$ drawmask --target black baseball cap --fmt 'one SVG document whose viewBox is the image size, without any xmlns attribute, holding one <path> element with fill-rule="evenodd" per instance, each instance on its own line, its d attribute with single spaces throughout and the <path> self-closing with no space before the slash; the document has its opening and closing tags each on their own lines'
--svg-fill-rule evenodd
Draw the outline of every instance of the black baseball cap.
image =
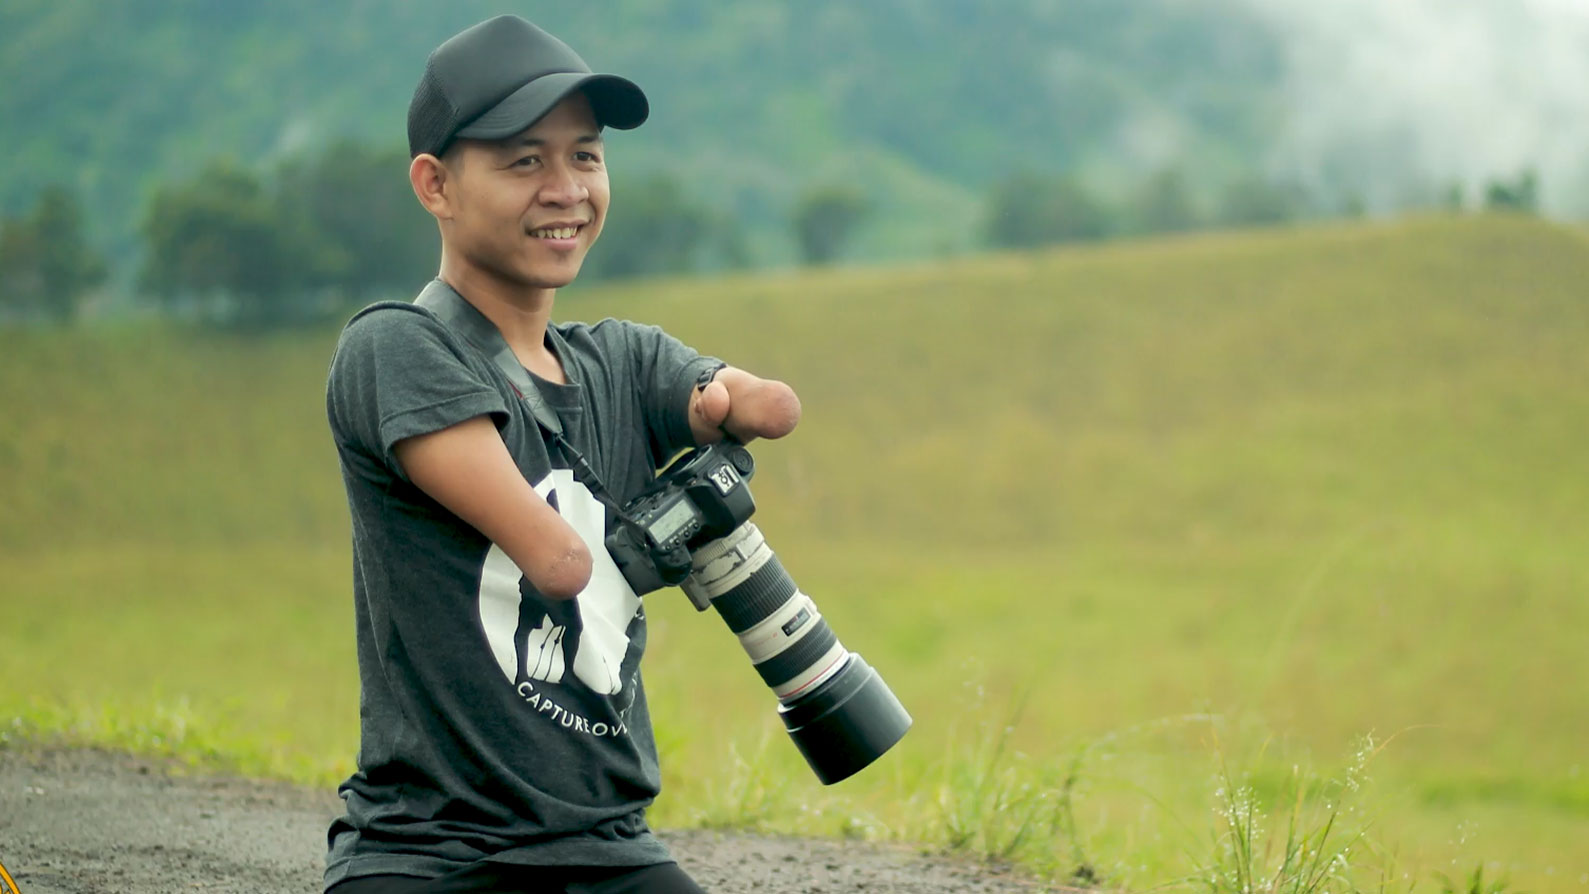
<svg viewBox="0 0 1589 894">
<path fill-rule="evenodd" d="M 573 91 L 581 88 L 587 95 L 599 125 L 631 130 L 645 121 L 650 110 L 645 95 L 635 83 L 616 75 L 596 73 L 565 43 L 519 16 L 503 15 L 479 23 L 451 37 L 431 53 L 409 106 L 407 126 L 411 158 L 426 153 L 439 155 L 457 137 L 488 140 L 508 138 L 533 124 Z"/>
</svg>

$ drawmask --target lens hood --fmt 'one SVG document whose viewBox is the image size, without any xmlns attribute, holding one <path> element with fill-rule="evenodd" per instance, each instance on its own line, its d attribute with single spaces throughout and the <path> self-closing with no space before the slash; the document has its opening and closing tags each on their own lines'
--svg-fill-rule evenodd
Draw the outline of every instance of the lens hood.
<svg viewBox="0 0 1589 894">
<path fill-rule="evenodd" d="M 869 765 L 901 739 L 912 724 L 912 719 L 878 673 L 856 653 L 851 653 L 844 667 L 810 693 L 780 707 L 779 713 L 791 738 L 823 785 L 843 780 Z"/>
</svg>

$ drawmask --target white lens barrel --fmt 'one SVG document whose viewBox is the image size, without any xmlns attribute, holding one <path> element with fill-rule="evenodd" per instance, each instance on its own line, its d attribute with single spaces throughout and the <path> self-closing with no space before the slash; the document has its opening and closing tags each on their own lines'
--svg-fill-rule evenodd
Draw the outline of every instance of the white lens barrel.
<svg viewBox="0 0 1589 894">
<path fill-rule="evenodd" d="M 788 703 L 813 690 L 844 668 L 851 655 L 840 642 L 835 641 L 830 648 L 815 661 L 811 662 L 797 675 L 780 684 L 770 687 L 781 702 Z"/>
<path fill-rule="evenodd" d="M 824 785 L 841 781 L 866 767 L 901 740 L 913 721 L 880 676 L 858 654 L 847 652 L 810 598 L 800 591 L 754 525 L 747 522 L 726 536 L 692 551 L 693 574 L 682 585 L 698 609 L 714 608 L 737 637 L 762 678 L 780 700 L 779 715 L 798 749 Z"/>
<path fill-rule="evenodd" d="M 692 554 L 692 574 L 680 585 L 699 610 L 705 610 L 717 596 L 723 595 L 741 584 L 761 567 L 773 554 L 759 530 L 753 523 L 745 522 L 729 534 L 695 549 Z"/>
<path fill-rule="evenodd" d="M 797 590 L 795 595 L 765 619 L 738 635 L 738 639 L 753 663 L 759 664 L 784 651 L 796 641 L 814 629 L 815 623 L 821 616 L 812 600 Z"/>
<path fill-rule="evenodd" d="M 799 590 L 754 525 L 747 522 L 726 536 L 696 549 L 692 555 L 693 573 L 682 585 L 697 607 L 713 606 L 732 630 L 766 684 L 783 701 L 795 698 L 826 680 L 843 667 L 849 655 L 810 598 Z"/>
</svg>

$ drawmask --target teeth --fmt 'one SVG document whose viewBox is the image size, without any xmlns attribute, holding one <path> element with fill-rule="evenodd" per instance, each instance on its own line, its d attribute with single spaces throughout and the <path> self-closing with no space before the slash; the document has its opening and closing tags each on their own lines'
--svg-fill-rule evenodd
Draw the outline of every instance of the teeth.
<svg viewBox="0 0 1589 894">
<path fill-rule="evenodd" d="M 578 229 L 577 227 L 560 227 L 556 228 L 545 228 L 532 231 L 531 235 L 536 238 L 546 238 L 561 239 L 572 238 Z"/>
</svg>

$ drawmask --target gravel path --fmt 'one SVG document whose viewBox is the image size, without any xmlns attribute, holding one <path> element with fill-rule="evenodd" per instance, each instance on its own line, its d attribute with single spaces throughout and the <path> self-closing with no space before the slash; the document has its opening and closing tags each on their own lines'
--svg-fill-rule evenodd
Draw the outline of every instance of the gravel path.
<svg viewBox="0 0 1589 894">
<path fill-rule="evenodd" d="M 21 894 L 140 894 L 147 892 L 319 893 L 326 828 L 341 806 L 333 793 L 283 784 L 205 775 L 173 775 L 163 762 L 94 750 L 0 749 L 0 862 L 10 871 Z M 911 892 L 915 894 L 1025 894 L 1046 889 L 981 864 L 923 855 L 907 847 L 692 831 L 663 834 L 682 866 L 713 894 L 811 894 L 815 892 Z"/>
</svg>

